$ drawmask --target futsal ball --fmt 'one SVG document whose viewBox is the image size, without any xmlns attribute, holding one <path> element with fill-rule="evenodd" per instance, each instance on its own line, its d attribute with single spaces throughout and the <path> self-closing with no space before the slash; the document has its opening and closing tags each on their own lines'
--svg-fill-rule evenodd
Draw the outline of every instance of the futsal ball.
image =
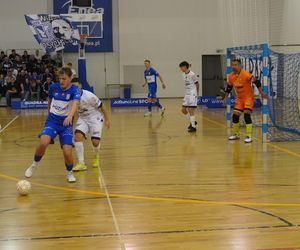
<svg viewBox="0 0 300 250">
<path fill-rule="evenodd" d="M 31 189 L 31 185 L 29 181 L 25 180 L 20 180 L 17 184 L 17 189 L 20 195 L 24 195 L 24 196 L 29 194 Z"/>
</svg>

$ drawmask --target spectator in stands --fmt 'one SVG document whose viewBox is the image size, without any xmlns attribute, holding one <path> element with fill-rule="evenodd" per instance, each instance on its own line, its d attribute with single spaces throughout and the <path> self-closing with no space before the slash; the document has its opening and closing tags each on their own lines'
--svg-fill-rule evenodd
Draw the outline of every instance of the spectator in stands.
<svg viewBox="0 0 300 250">
<path fill-rule="evenodd" d="M 13 70 L 11 69 L 10 68 L 7 72 L 6 77 L 5 75 L 5 80 L 7 84 L 9 82 L 11 77 L 13 77 Z"/>
<path fill-rule="evenodd" d="M 16 56 L 18 56 L 18 54 L 17 54 L 15 49 L 13 49 L 11 55 L 10 53 L 9 58 L 13 63 L 15 60 Z"/>
<path fill-rule="evenodd" d="M 55 82 L 59 82 L 59 71 L 57 67 L 54 67 L 53 72 L 53 76 L 52 81 Z"/>
<path fill-rule="evenodd" d="M 50 85 L 53 83 L 52 80 L 52 78 L 48 76 L 46 79 L 46 81 L 42 84 L 41 91 L 41 95 L 43 100 L 46 100 L 48 97 Z"/>
<path fill-rule="evenodd" d="M 52 80 L 53 77 L 53 75 L 54 74 L 50 73 L 50 69 L 48 68 L 46 68 L 44 72 L 42 81 L 45 82 L 49 76 Z"/>
<path fill-rule="evenodd" d="M 25 70 L 21 70 L 21 71 L 18 75 L 16 81 L 17 79 L 17 84 L 20 86 L 21 90 L 21 98 L 24 100 L 28 100 L 30 96 L 30 87 L 29 82 L 27 78 L 27 72 Z"/>
<path fill-rule="evenodd" d="M 55 61 L 55 65 L 58 67 L 62 67 L 62 51 L 61 53 L 60 51 L 55 54 L 57 55 L 54 55 L 53 60 Z"/>
<path fill-rule="evenodd" d="M 1 69 L 2 73 L 6 76 L 9 70 L 13 68 L 13 64 L 10 59 L 6 56 L 5 58 L 4 56 L 4 59 L 1 65 Z"/>
<path fill-rule="evenodd" d="M 40 86 L 35 79 L 32 79 L 30 82 L 30 99 L 33 100 L 40 100 Z"/>
<path fill-rule="evenodd" d="M 40 84 L 41 86 L 42 78 L 43 76 L 36 71 L 31 72 L 33 73 L 29 73 L 27 77 L 29 81 L 35 80 L 39 86 Z"/>
<path fill-rule="evenodd" d="M 7 88 L 6 83 L 6 82 L 5 78 L 3 74 L 0 74 L 0 99 L 3 97 L 5 97 Z"/>
<path fill-rule="evenodd" d="M 22 72 L 21 71 L 23 68 L 24 62 L 23 64 L 22 58 L 18 55 L 15 57 L 14 68 L 18 70 L 18 72 Z"/>
<path fill-rule="evenodd" d="M 34 57 L 35 55 L 35 59 L 38 59 L 36 60 L 40 62 L 42 60 L 42 56 L 39 49 L 36 49 L 35 52 Z"/>
<path fill-rule="evenodd" d="M 71 70 L 73 75 L 71 76 L 74 78 L 75 78 L 77 73 L 75 69 L 73 67 L 71 62 L 70 61 L 67 65 Z"/>
<path fill-rule="evenodd" d="M 29 58 L 29 60 L 27 64 L 27 69 L 29 73 L 31 73 L 35 71 L 38 72 L 40 68 L 40 66 L 39 66 L 37 61 L 34 56 L 35 55 L 30 55 Z"/>
<path fill-rule="evenodd" d="M 29 61 L 29 56 L 27 51 L 25 49 L 22 56 L 22 60 L 24 64 L 27 64 Z"/>
<path fill-rule="evenodd" d="M 20 85 L 19 87 L 16 81 L 16 78 L 13 76 L 12 76 L 7 83 L 6 100 L 8 106 L 11 106 L 11 99 L 14 98 L 20 97 Z"/>
<path fill-rule="evenodd" d="M 6 52 L 2 51 L 0 53 L 0 62 L 2 63 L 4 59 L 4 57 L 6 57 L 5 53 Z"/>
</svg>

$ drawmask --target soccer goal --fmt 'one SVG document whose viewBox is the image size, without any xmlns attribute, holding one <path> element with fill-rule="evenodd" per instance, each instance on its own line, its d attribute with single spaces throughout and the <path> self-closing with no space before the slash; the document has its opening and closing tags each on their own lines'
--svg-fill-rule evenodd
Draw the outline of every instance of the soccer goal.
<svg viewBox="0 0 300 250">
<path fill-rule="evenodd" d="M 268 94 L 268 99 L 261 100 L 258 92 L 255 86 L 253 86 L 256 97 L 256 106 L 252 116 L 254 126 L 261 126 L 262 130 L 262 142 L 275 141 L 285 141 L 300 140 L 300 118 L 298 94 L 298 83 L 300 67 L 300 53 L 287 54 L 277 52 L 270 50 L 268 44 L 262 44 L 258 45 L 246 46 L 231 48 L 227 48 L 227 74 L 231 73 L 231 60 L 238 57 L 242 62 L 243 68 L 251 73 L 262 82 L 264 92 Z M 231 122 L 232 104 L 234 101 L 234 92 L 228 100 L 226 113 L 227 125 L 231 128 Z"/>
</svg>

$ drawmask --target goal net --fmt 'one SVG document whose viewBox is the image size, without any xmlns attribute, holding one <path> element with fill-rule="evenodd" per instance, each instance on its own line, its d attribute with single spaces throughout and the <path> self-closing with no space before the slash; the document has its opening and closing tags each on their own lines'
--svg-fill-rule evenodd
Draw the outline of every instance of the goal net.
<svg viewBox="0 0 300 250">
<path fill-rule="evenodd" d="M 300 66 L 300 53 L 289 54 L 276 52 L 269 49 L 267 45 L 258 45 L 227 49 L 227 71 L 229 72 L 232 57 L 241 59 L 243 68 L 251 73 L 263 83 L 264 91 L 268 93 L 267 100 L 259 102 L 260 98 L 258 90 L 253 85 L 257 105 L 253 112 L 252 118 L 254 126 L 262 126 L 263 141 L 281 141 L 300 140 L 300 118 L 298 94 L 298 85 Z M 227 109 L 227 122 L 230 126 L 230 120 L 232 108 L 228 104 Z"/>
</svg>

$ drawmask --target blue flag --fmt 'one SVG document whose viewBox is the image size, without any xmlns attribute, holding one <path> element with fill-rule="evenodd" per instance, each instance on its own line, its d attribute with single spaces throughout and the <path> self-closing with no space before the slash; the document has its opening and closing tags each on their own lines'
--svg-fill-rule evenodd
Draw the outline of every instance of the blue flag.
<svg viewBox="0 0 300 250">
<path fill-rule="evenodd" d="M 73 29 L 71 22 L 68 18 L 60 15 L 42 14 L 33 14 L 31 15 L 25 15 L 26 22 L 32 31 L 36 40 L 43 48 L 47 53 L 58 51 L 64 49 L 66 44 L 78 45 L 80 40 L 79 33 L 78 29 Z"/>
</svg>

